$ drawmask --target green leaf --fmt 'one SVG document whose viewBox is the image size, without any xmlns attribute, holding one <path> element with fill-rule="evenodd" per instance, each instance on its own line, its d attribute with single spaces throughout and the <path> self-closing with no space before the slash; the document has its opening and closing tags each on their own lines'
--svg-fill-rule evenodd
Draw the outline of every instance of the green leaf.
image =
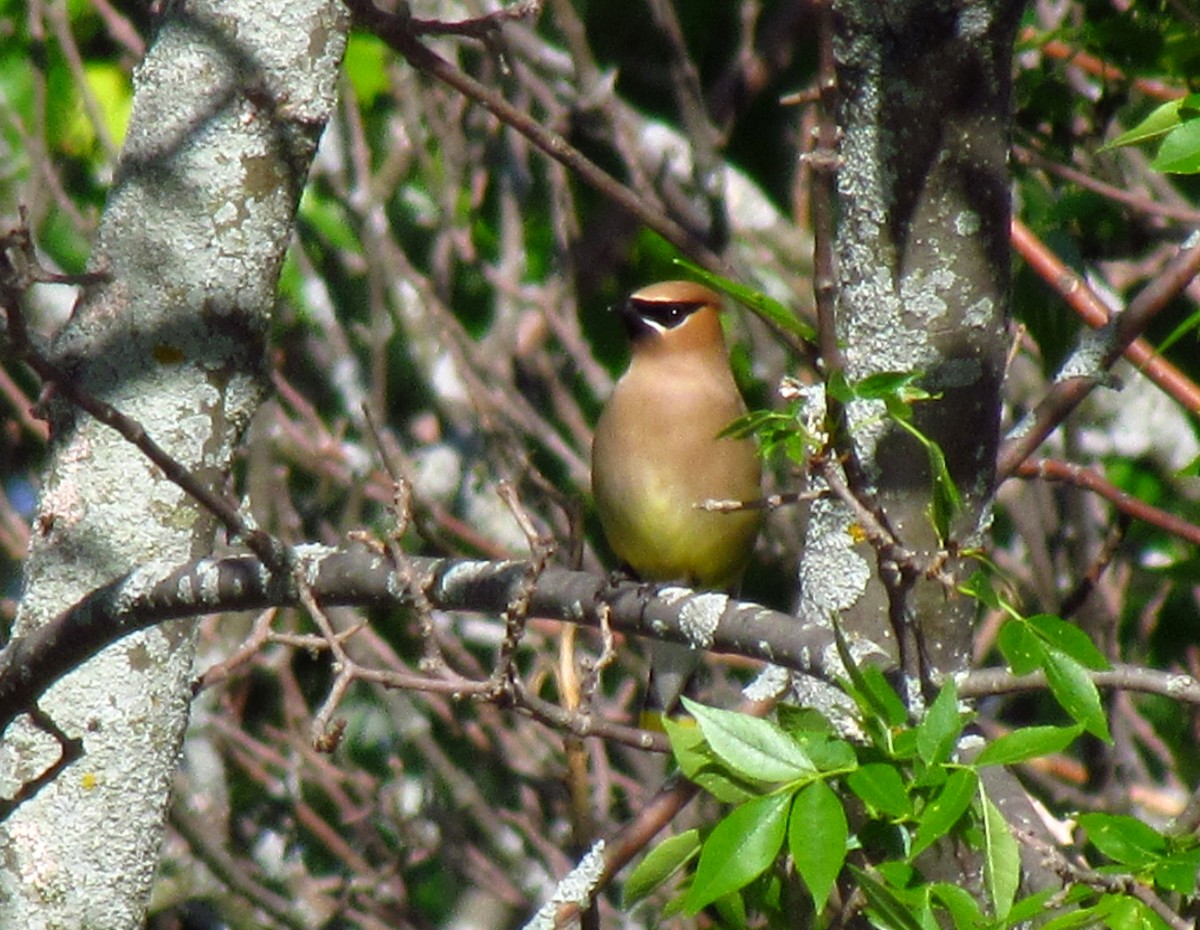
<svg viewBox="0 0 1200 930">
<path fill-rule="evenodd" d="M 1103 922 L 1111 930 L 1170 930 L 1170 925 L 1149 906 L 1144 902 L 1128 895 L 1111 895 L 1105 897 L 1113 903 Z"/>
<path fill-rule="evenodd" d="M 769 782 L 788 782 L 816 774 L 815 767 L 796 741 L 771 721 L 721 709 L 707 707 L 685 697 L 681 700 L 685 708 L 692 714 L 712 749 L 734 773 L 744 777 Z"/>
<path fill-rule="evenodd" d="M 932 477 L 931 517 L 936 532 L 943 543 L 950 538 L 952 525 L 962 511 L 962 497 L 950 473 L 943 451 L 939 445 L 930 441 L 926 446 Z"/>
<path fill-rule="evenodd" d="M 908 714 L 905 705 L 880 668 L 873 665 L 868 665 L 861 668 L 861 676 L 862 686 L 872 709 L 888 727 L 899 727 L 907 722 Z"/>
<path fill-rule="evenodd" d="M 1180 852 L 1163 859 L 1154 865 L 1152 873 L 1156 884 L 1162 888 L 1179 894 L 1188 895 L 1194 894 L 1197 886 L 1197 873 L 1200 868 L 1200 849 L 1194 849 Z"/>
<path fill-rule="evenodd" d="M 1136 818 L 1125 815 L 1098 813 L 1087 813 L 1079 816 L 1079 824 L 1084 828 L 1091 843 L 1111 860 L 1134 869 L 1147 868 L 1162 859 L 1167 853 L 1167 842 L 1160 833 Z"/>
<path fill-rule="evenodd" d="M 1108 670 L 1112 666 L 1087 634 L 1076 626 L 1056 616 L 1048 614 L 1038 614 L 1027 618 L 1028 624 L 1046 643 L 1073 659 L 1084 667 L 1096 670 Z"/>
<path fill-rule="evenodd" d="M 949 537 L 951 525 L 962 509 L 961 495 L 950 473 L 943 451 L 939 445 L 928 438 L 905 418 L 899 417 L 892 413 L 892 419 L 912 436 L 925 448 L 932 478 L 930 509 L 930 517 L 940 540 L 944 543 Z"/>
<path fill-rule="evenodd" d="M 815 343 L 817 339 L 816 331 L 812 326 L 783 304 L 747 286 L 713 273 L 684 259 L 676 257 L 674 263 L 684 268 L 707 285 L 729 296 L 769 322 L 809 343 Z"/>
<path fill-rule="evenodd" d="M 109 136 L 118 147 L 123 144 L 132 108 L 132 90 L 130 78 L 123 69 L 112 63 L 92 61 L 85 65 L 85 78 L 90 89 L 99 106 Z"/>
<path fill-rule="evenodd" d="M 1061 894 L 1060 889 L 1050 888 L 1029 895 L 1016 902 L 1007 916 L 1008 926 L 1015 927 L 1024 923 L 1043 920 L 1049 912 L 1049 902 L 1052 897 Z M 1066 897 L 1070 901 L 1070 893 Z"/>
<path fill-rule="evenodd" d="M 851 867 L 853 873 L 868 902 L 869 909 L 875 912 L 872 916 L 872 922 L 878 927 L 883 927 L 889 930 L 926 930 L 919 919 L 914 916 L 914 910 L 910 895 L 902 895 L 862 869 Z"/>
<path fill-rule="evenodd" d="M 994 915 L 999 920 L 1004 920 L 1011 909 L 1020 882 L 1020 862 L 1018 845 L 1005 819 L 981 787 L 984 828 L 984 873 L 985 883 L 992 901 Z"/>
<path fill-rule="evenodd" d="M 777 721 L 781 727 L 798 741 L 804 742 L 811 736 L 833 736 L 835 731 L 829 720 L 819 711 L 811 707 L 804 707 L 791 704 L 780 704 L 775 711 Z"/>
<path fill-rule="evenodd" d="M 973 895 L 961 886 L 943 882 L 930 884 L 930 891 L 933 897 L 942 904 L 952 917 L 956 930 L 981 930 L 988 922 Z"/>
<path fill-rule="evenodd" d="M 734 810 L 717 825 L 704 843 L 693 881 L 684 903 L 685 911 L 692 915 L 717 899 L 743 887 L 763 873 L 776 859 L 782 848 L 786 831 L 787 817 L 792 798 L 790 794 L 780 793 L 749 801 Z"/>
<path fill-rule="evenodd" d="M 1043 664 L 1051 692 L 1070 716 L 1096 737 L 1108 743 L 1112 742 L 1099 693 L 1087 670 L 1077 661 L 1054 649 L 1049 649 Z"/>
<path fill-rule="evenodd" d="M 1080 927 L 1094 928 L 1105 925 L 1107 919 L 1113 912 L 1117 896 L 1105 896 L 1101 898 L 1099 902 L 1089 907 L 1081 907 L 1067 911 L 1040 926 L 1040 930 L 1073 930 Z"/>
<path fill-rule="evenodd" d="M 1076 725 L 1069 727 L 1041 726 L 1023 727 L 997 738 L 982 750 L 974 760 L 975 766 L 1010 765 L 1065 750 L 1078 736 L 1082 730 L 1081 726 Z"/>
<path fill-rule="evenodd" d="M 957 769 L 948 778 L 942 789 L 921 813 L 910 856 L 914 857 L 950 831 L 970 807 L 978 787 L 978 776 L 973 769 Z"/>
<path fill-rule="evenodd" d="M 694 829 L 663 840 L 648 853 L 630 875 L 623 890 L 623 906 L 627 909 L 647 897 L 663 885 L 699 853 L 701 844 L 699 832 Z"/>
<path fill-rule="evenodd" d="M 997 646 L 1014 674 L 1021 675 L 1027 674 L 1042 667 L 1046 655 L 1045 645 L 1024 620 L 1013 619 L 1006 622 L 1001 628 L 997 636 Z"/>
<path fill-rule="evenodd" d="M 1161 355 L 1166 353 L 1176 342 L 1193 330 L 1200 326 L 1200 311 L 1189 315 L 1170 332 L 1157 346 L 1157 353 Z"/>
<path fill-rule="evenodd" d="M 859 763 L 853 747 L 846 741 L 818 735 L 808 738 L 797 737 L 804 750 L 820 773 L 846 773 L 855 769 Z"/>
<path fill-rule="evenodd" d="M 721 767 L 715 764 L 701 770 L 690 778 L 696 785 L 722 803 L 730 805 L 740 804 L 763 795 L 763 785 L 755 783 L 749 783 L 728 773 Z"/>
<path fill-rule="evenodd" d="M 717 913 L 720 922 L 718 926 L 723 930 L 749 930 L 749 922 L 745 902 L 741 893 L 731 893 L 716 900 L 712 906 Z"/>
<path fill-rule="evenodd" d="M 900 726 L 907 720 L 907 712 L 903 704 L 879 669 L 873 666 L 860 667 L 855 661 L 836 615 L 831 618 L 837 651 L 851 682 L 845 689 L 855 701 L 864 716 L 881 718 L 888 727 Z"/>
<path fill-rule="evenodd" d="M 907 402 L 931 399 L 931 395 L 914 384 L 923 374 L 915 372 L 882 372 L 870 375 L 853 384 L 852 391 L 856 397 L 866 400 L 886 400 L 891 397 Z"/>
<path fill-rule="evenodd" d="M 1156 157 L 1151 163 L 1151 168 L 1165 173 L 1194 174 L 1200 171 L 1200 119 L 1191 119 L 1171 131 L 1163 141 Z"/>
<path fill-rule="evenodd" d="M 690 721 L 680 722 L 664 716 L 661 722 L 670 743 L 675 760 L 683 774 L 690 780 L 695 780 L 695 776 L 703 769 L 713 764 L 716 757 L 700 729 Z"/>
<path fill-rule="evenodd" d="M 1133 128 L 1119 135 L 1099 150 L 1104 151 L 1126 146 L 1130 146 L 1145 142 L 1166 134 L 1181 124 L 1180 110 L 1183 99 L 1166 102 L 1158 107 Z"/>
<path fill-rule="evenodd" d="M 350 33 L 344 57 L 343 69 L 351 84 L 359 104 L 368 109 L 377 99 L 390 92 L 390 80 L 389 63 L 395 57 L 393 52 L 376 36 L 355 30 Z"/>
<path fill-rule="evenodd" d="M 790 851 L 798 872 L 812 896 L 817 915 L 823 910 L 836 879 L 844 864 L 847 850 L 848 826 L 841 801 L 824 780 L 819 780 L 803 789 L 796 795 L 789 818 L 788 838 Z"/>
<path fill-rule="evenodd" d="M 956 744 L 962 729 L 962 721 L 959 715 L 957 689 L 952 679 L 948 679 L 917 729 L 917 750 L 921 759 L 928 764 L 936 764 L 948 760 Z"/>
<path fill-rule="evenodd" d="M 886 763 L 870 763 L 860 767 L 846 777 L 846 784 L 854 793 L 873 813 L 895 818 L 903 818 L 911 815 L 912 807 L 904 779 L 896 767 Z"/>
</svg>

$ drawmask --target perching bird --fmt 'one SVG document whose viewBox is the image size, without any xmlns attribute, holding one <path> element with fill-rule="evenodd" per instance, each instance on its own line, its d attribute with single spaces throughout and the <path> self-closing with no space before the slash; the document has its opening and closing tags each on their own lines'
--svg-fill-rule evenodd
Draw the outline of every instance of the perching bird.
<svg viewBox="0 0 1200 930">
<path fill-rule="evenodd" d="M 631 340 L 632 358 L 597 422 L 592 451 L 592 488 L 599 517 L 610 546 L 627 567 L 644 581 L 675 582 L 705 589 L 733 592 L 740 583 L 759 527 L 761 511 L 710 512 L 697 508 L 704 500 L 756 501 L 760 496 L 761 464 L 752 439 L 718 438 L 718 434 L 747 410 L 733 377 L 718 314 L 720 298 L 708 288 L 686 280 L 654 284 L 635 292 L 621 310 Z M 651 680 L 647 711 L 670 712 L 699 662 L 695 651 L 685 645 L 651 642 Z"/>
</svg>

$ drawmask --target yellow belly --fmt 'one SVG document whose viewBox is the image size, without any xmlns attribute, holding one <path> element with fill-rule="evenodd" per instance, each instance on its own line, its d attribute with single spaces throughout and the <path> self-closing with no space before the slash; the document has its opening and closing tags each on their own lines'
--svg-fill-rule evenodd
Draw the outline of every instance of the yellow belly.
<svg viewBox="0 0 1200 930">
<path fill-rule="evenodd" d="M 696 505 L 707 499 L 753 500 L 759 496 L 759 467 L 752 444 L 743 440 L 721 452 L 736 451 L 740 454 L 714 456 L 712 445 L 734 440 L 709 440 L 699 456 L 681 459 L 690 465 L 679 469 L 679 459 L 649 454 L 637 462 L 626 461 L 617 474 L 597 475 L 594 479 L 595 502 L 605 534 L 616 554 L 644 580 L 675 580 L 708 588 L 726 589 L 736 585 L 749 559 L 760 520 L 760 511 L 714 513 L 696 509 Z"/>
</svg>

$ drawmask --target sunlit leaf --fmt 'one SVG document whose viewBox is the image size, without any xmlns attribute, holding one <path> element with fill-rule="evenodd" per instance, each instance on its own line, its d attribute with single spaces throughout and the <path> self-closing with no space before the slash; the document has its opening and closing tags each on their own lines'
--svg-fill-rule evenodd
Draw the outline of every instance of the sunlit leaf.
<svg viewBox="0 0 1200 930">
<path fill-rule="evenodd" d="M 1046 647 L 1042 640 L 1036 635 L 1024 620 L 1009 620 L 1001 628 L 997 637 L 997 646 L 1014 674 L 1021 675 L 1027 674 L 1041 667 L 1045 659 Z"/>
<path fill-rule="evenodd" d="M 763 797 L 739 806 L 717 825 L 704 843 L 692 885 L 685 899 L 685 910 L 693 915 L 713 901 L 743 887 L 763 873 L 777 858 L 783 845 L 791 796 L 786 793 Z"/>
<path fill-rule="evenodd" d="M 1096 670 L 1107 670 L 1112 666 L 1087 634 L 1077 626 L 1049 613 L 1030 616 L 1027 621 L 1032 629 L 1045 641 L 1056 649 L 1088 668 Z"/>
<path fill-rule="evenodd" d="M 974 896 L 963 887 L 945 882 L 931 883 L 930 890 L 932 897 L 948 911 L 953 919 L 956 930 L 978 930 L 985 926 L 988 922 Z"/>
<path fill-rule="evenodd" d="M 801 790 L 795 797 L 789 819 L 789 850 L 798 872 L 812 896 L 816 912 L 820 913 L 845 862 L 847 848 L 848 826 L 841 801 L 824 780 L 819 780 Z"/>
<path fill-rule="evenodd" d="M 694 829 L 663 840 L 648 853 L 630 875 L 623 890 L 623 906 L 628 908 L 645 898 L 661 887 L 700 852 L 700 833 Z"/>
<path fill-rule="evenodd" d="M 1093 812 L 1080 815 L 1078 819 L 1080 825 L 1087 833 L 1088 840 L 1110 860 L 1136 870 L 1148 867 L 1162 859 L 1167 854 L 1167 843 L 1163 835 L 1135 817 L 1124 815 Z"/>
<path fill-rule="evenodd" d="M 920 814 L 920 821 L 913 842 L 911 855 L 915 856 L 950 832 L 970 807 L 974 799 L 978 785 L 978 777 L 972 769 L 958 769 L 951 774 L 942 789 Z"/>
<path fill-rule="evenodd" d="M 1119 147 L 1135 145 L 1163 136 L 1179 125 L 1181 121 L 1180 110 L 1183 99 L 1176 99 L 1160 105 L 1134 127 L 1121 134 L 1101 148 L 1101 152 Z"/>
<path fill-rule="evenodd" d="M 975 766 L 1009 765 L 1063 751 L 1076 739 L 1082 730 L 1081 725 L 1066 727 L 1044 726 L 1031 726 L 1019 728 L 992 741 L 974 760 Z"/>
<path fill-rule="evenodd" d="M 895 766 L 885 763 L 870 763 L 860 767 L 846 777 L 846 784 L 873 812 L 892 817 L 905 817 L 911 814 L 912 807 L 904 778 Z"/>
<path fill-rule="evenodd" d="M 983 851 L 985 884 L 992 902 L 994 915 L 1001 921 L 1005 918 L 1012 906 L 1020 881 L 1020 865 L 1019 848 L 1004 817 L 986 794 L 981 792 L 982 798 L 985 842 Z"/>
<path fill-rule="evenodd" d="M 790 332 L 806 342 L 815 343 L 817 336 L 815 329 L 792 310 L 780 302 L 745 285 L 713 273 L 682 258 L 675 258 L 674 262 L 711 287 L 727 295 L 786 332 Z"/>
<path fill-rule="evenodd" d="M 958 690 L 954 685 L 954 679 L 948 679 L 929 708 L 917 729 L 917 752 L 925 762 L 931 764 L 945 761 L 950 758 L 962 729 L 962 720 L 958 711 Z"/>
<path fill-rule="evenodd" d="M 684 697 L 683 705 L 692 714 L 712 749 L 733 772 L 744 777 L 769 782 L 787 782 L 815 773 L 815 767 L 794 739 L 771 721 L 699 704 Z"/>
<path fill-rule="evenodd" d="M 1154 169 L 1165 173 L 1194 174 L 1200 171 L 1200 119 L 1191 119 L 1176 128 L 1165 137 L 1151 165 Z"/>
<path fill-rule="evenodd" d="M 1096 737 L 1106 742 L 1111 742 L 1107 721 L 1098 690 L 1085 667 L 1070 657 L 1054 649 L 1048 649 L 1043 664 L 1051 692 L 1070 716 Z"/>
<path fill-rule="evenodd" d="M 861 889 L 867 898 L 869 908 L 875 911 L 873 923 L 891 930 L 927 930 L 915 913 L 912 901 L 896 889 L 892 888 L 862 869 L 853 868 L 853 872 Z"/>
</svg>

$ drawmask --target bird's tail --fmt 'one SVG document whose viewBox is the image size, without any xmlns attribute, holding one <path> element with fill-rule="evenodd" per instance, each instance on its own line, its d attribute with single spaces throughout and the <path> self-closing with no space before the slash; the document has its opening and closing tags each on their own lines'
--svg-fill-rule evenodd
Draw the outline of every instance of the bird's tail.
<svg viewBox="0 0 1200 930">
<path fill-rule="evenodd" d="M 686 644 L 651 640 L 649 644 L 650 675 L 639 722 L 644 729 L 662 731 L 662 718 L 673 713 L 677 708 L 680 698 L 694 681 L 700 662 L 700 652 Z"/>
</svg>

